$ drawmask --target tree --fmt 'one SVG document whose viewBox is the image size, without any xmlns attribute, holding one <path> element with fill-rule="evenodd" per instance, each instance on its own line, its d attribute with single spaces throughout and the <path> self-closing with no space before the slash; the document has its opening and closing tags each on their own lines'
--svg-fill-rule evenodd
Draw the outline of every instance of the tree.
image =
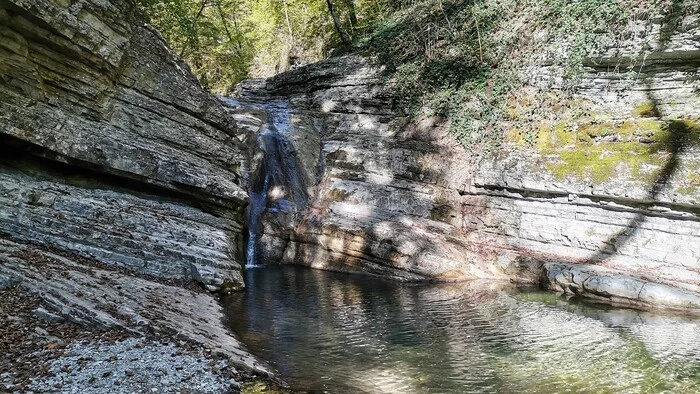
<svg viewBox="0 0 700 394">
<path fill-rule="evenodd" d="M 186 61 L 205 87 L 215 91 L 224 92 L 242 79 L 249 77 L 267 76 L 289 69 L 290 59 L 310 62 L 321 60 L 337 45 L 351 45 L 353 36 L 360 33 L 359 25 L 367 27 L 380 18 L 387 9 L 388 0 L 137 0 L 143 14 L 162 34 L 174 51 Z"/>
<path fill-rule="evenodd" d="M 254 52 L 251 44 L 246 37 L 248 25 L 240 23 L 245 12 L 245 0 L 138 0 L 140 8 L 150 23 L 158 29 L 172 48 L 176 52 L 188 63 L 203 85 L 210 89 L 223 92 L 236 82 L 247 77 L 250 63 Z"/>
<path fill-rule="evenodd" d="M 350 36 L 341 23 L 337 13 L 336 12 L 332 0 L 326 0 L 329 12 L 332 18 L 335 28 L 339 34 L 342 41 L 345 45 L 351 45 L 352 40 Z"/>
<path fill-rule="evenodd" d="M 352 28 L 352 29 L 356 29 L 358 24 L 357 16 L 356 11 L 355 0 L 345 0 L 345 4 L 347 8 L 349 17 L 350 24 Z"/>
</svg>

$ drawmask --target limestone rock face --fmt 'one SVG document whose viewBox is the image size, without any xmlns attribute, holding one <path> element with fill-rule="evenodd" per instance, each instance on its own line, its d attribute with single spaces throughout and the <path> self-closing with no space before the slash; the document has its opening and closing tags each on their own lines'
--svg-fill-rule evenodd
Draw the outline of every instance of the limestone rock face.
<svg viewBox="0 0 700 394">
<path fill-rule="evenodd" d="M 18 239 L 55 246 L 153 275 L 195 279 L 213 289 L 241 287 L 242 232 L 247 195 L 240 186 L 241 152 L 236 122 L 217 99 L 203 90 L 184 62 L 170 52 L 160 35 L 137 16 L 135 2 L 128 0 L 101 1 L 19 0 L 0 3 L 0 143 L 4 148 L 0 169 L 0 231 Z"/>
<path fill-rule="evenodd" d="M 586 60 L 587 67 L 573 94 L 563 92 L 562 71 L 548 63 L 521 71 L 530 79 L 520 97 L 526 102 L 534 89 L 550 94 L 555 105 L 542 104 L 556 119 L 552 125 L 534 121 L 520 125 L 536 135 L 538 143 L 529 145 L 517 131 L 504 136 L 502 146 L 489 152 L 468 152 L 450 136 L 446 122 L 437 118 L 423 118 L 409 124 L 393 113 L 389 87 L 382 84 L 381 69 L 359 56 L 341 57 L 287 72 L 267 80 L 248 81 L 238 86 L 236 96 L 249 99 L 288 101 L 294 126 L 320 134 L 320 149 L 310 149 L 303 138 L 292 141 L 310 179 L 308 209 L 289 225 L 281 225 L 273 208 L 267 214 L 261 239 L 275 239 L 260 246 L 274 262 L 292 263 L 333 270 L 363 272 L 409 280 L 455 280 L 473 278 L 496 278 L 541 283 L 544 287 L 595 299 L 644 307 L 659 306 L 680 309 L 700 309 L 700 217 L 698 213 L 700 147 L 697 142 L 700 135 L 698 83 L 700 18 L 687 15 L 670 30 L 661 17 L 631 22 L 630 31 L 644 30 L 645 34 L 630 34 L 628 42 Z M 642 50 L 647 61 L 634 78 L 623 81 L 609 64 L 634 61 Z"/>
<path fill-rule="evenodd" d="M 309 181 L 307 185 L 308 207 L 290 222 L 274 201 L 269 201 L 260 237 L 263 263 L 296 263 L 324 269 L 375 274 L 405 280 L 456 280 L 510 275 L 514 277 L 519 269 L 509 265 L 507 259 L 491 261 L 481 256 L 495 253 L 464 241 L 463 230 L 467 220 L 451 211 L 468 190 L 472 172 L 468 153 L 448 134 L 445 121 L 430 117 L 410 126 L 392 112 L 392 100 L 382 85 L 381 71 L 358 55 L 334 59 L 281 74 L 266 81 L 256 80 L 245 82 L 238 86 L 236 94 L 241 99 L 265 101 L 277 100 L 288 102 L 292 127 L 288 139 Z"/>
</svg>

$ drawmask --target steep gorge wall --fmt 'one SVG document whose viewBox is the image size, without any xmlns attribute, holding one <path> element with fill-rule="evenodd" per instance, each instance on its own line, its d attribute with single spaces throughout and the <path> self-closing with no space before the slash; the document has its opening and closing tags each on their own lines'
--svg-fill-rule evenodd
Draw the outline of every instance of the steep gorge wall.
<svg viewBox="0 0 700 394">
<path fill-rule="evenodd" d="M 211 290 L 241 288 L 242 233 L 247 195 L 241 187 L 240 166 L 243 158 L 236 122 L 217 99 L 204 91 L 183 62 L 169 51 L 161 36 L 137 16 L 135 3 L 129 0 L 91 1 L 0 1 L 0 233 L 17 240 L 47 245 L 151 275 L 199 280 Z"/>
<path fill-rule="evenodd" d="M 289 101 L 295 127 L 320 135 L 320 144 L 308 143 L 309 138 L 298 138 L 294 144 L 311 182 L 309 209 L 289 226 L 275 221 L 275 212 L 268 213 L 263 238 L 270 240 L 261 246 L 273 260 L 335 270 L 365 272 L 405 279 L 455 280 L 482 277 L 538 282 L 549 288 L 612 302 L 683 309 L 700 307 L 700 212 L 698 208 L 700 85 L 700 19 L 698 15 L 676 15 L 670 28 L 668 18 L 654 17 L 630 22 L 628 41 L 585 60 L 587 67 L 573 91 L 562 83 L 563 71 L 544 60 L 539 66 L 521 70 L 529 81 L 516 96 L 511 108 L 514 117 L 534 110 L 548 112 L 548 120 L 529 120 L 507 132 L 500 147 L 490 152 L 468 152 L 452 138 L 443 119 L 423 118 L 409 124 L 394 114 L 379 68 L 359 56 L 338 58 L 279 75 L 266 81 L 250 81 L 239 86 L 238 96 Z M 626 63 L 635 62 L 629 76 L 620 76 Z"/>
</svg>

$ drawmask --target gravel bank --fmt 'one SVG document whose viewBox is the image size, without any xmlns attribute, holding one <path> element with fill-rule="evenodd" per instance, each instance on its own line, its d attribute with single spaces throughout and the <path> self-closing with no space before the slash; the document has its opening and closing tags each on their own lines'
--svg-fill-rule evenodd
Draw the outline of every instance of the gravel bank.
<svg viewBox="0 0 700 394">
<path fill-rule="evenodd" d="M 32 379 L 27 392 L 46 393 L 100 394 L 105 392 L 116 393 L 188 393 L 207 394 L 237 392 L 241 384 L 230 375 L 236 371 L 230 368 L 226 360 L 220 359 L 213 359 L 201 350 L 187 350 L 173 344 L 164 344 L 141 338 L 131 338 L 114 343 L 100 342 L 96 343 L 74 343 L 66 349 L 65 353 L 50 362 L 47 375 Z"/>
</svg>

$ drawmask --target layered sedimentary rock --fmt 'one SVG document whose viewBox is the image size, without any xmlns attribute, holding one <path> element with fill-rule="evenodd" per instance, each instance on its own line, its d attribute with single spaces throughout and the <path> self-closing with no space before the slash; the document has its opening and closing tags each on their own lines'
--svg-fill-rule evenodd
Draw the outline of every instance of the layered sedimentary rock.
<svg viewBox="0 0 700 394">
<path fill-rule="evenodd" d="M 366 272 L 405 279 L 453 280 L 479 277 L 541 282 L 545 287 L 598 299 L 642 306 L 664 306 L 681 309 L 700 308 L 700 224 L 698 196 L 700 126 L 697 122 L 700 99 L 697 75 L 700 64 L 700 19 L 697 15 L 675 16 L 671 26 L 667 17 L 631 21 L 629 41 L 585 59 L 586 69 L 574 89 L 561 81 L 562 70 L 544 61 L 540 66 L 521 70 L 528 79 L 512 106 L 512 116 L 545 110 L 547 119 L 527 118 L 505 134 L 501 147 L 488 152 L 468 152 L 452 138 L 443 119 L 425 117 L 409 124 L 394 114 L 379 68 L 359 56 L 342 57 L 291 71 L 270 79 L 250 81 L 239 86 L 237 96 L 249 99 L 288 101 L 293 126 L 304 131 L 290 141 L 310 180 L 308 209 L 291 220 L 279 221 L 282 209 L 273 201 L 269 202 L 259 247 L 271 262 L 293 263 L 334 270 Z M 622 78 L 619 71 L 624 62 L 634 75 Z M 319 144 L 303 135 L 320 134 Z"/>
<path fill-rule="evenodd" d="M 453 216 L 450 196 L 459 199 L 468 191 L 472 171 L 468 154 L 448 133 L 444 122 L 436 118 L 425 119 L 415 124 L 408 124 L 393 113 L 391 96 L 382 88 L 380 71 L 360 56 L 347 56 L 286 73 L 266 81 L 249 81 L 238 86 L 238 96 L 246 99 L 288 101 L 293 129 L 289 141 L 308 178 L 309 207 L 290 224 L 288 220 L 278 220 L 285 214 L 277 202 L 286 200 L 285 194 L 268 202 L 260 248 L 264 256 L 273 258 L 263 262 L 301 263 L 317 268 L 370 273 L 408 280 L 440 279 L 453 280 L 492 276 L 492 270 L 502 273 L 514 269 L 505 261 L 494 266 L 491 261 L 481 261 L 482 248 L 465 242 L 462 231 L 467 221 Z M 308 136 L 315 134 L 320 135 L 320 141 Z"/>
<path fill-rule="evenodd" d="M 41 310 L 45 317 L 56 322 L 66 320 L 85 326 L 105 330 L 117 330 L 137 336 L 148 334 L 170 341 L 177 340 L 197 344 L 209 351 L 228 357 L 232 365 L 266 375 L 271 375 L 271 370 L 260 361 L 246 351 L 243 346 L 222 323 L 223 311 L 216 299 L 201 289 L 183 286 L 183 281 L 158 279 L 151 276 L 136 277 L 128 270 L 120 269 L 72 254 L 27 243 L 21 243 L 0 238 L 0 292 L 15 286 L 21 286 L 23 290 L 40 296 L 44 305 L 48 310 Z M 170 362 L 164 357 L 164 364 Z"/>
<path fill-rule="evenodd" d="M 58 247 L 102 261 L 157 276 L 194 279 L 215 290 L 241 287 L 242 233 L 247 196 L 240 186 L 241 151 L 235 121 L 217 99 L 203 90 L 184 62 L 171 53 L 158 33 L 142 21 L 132 0 L 70 2 L 35 0 L 0 2 L 0 143 L 3 147 L 0 168 L 0 231 L 16 239 Z"/>
</svg>

